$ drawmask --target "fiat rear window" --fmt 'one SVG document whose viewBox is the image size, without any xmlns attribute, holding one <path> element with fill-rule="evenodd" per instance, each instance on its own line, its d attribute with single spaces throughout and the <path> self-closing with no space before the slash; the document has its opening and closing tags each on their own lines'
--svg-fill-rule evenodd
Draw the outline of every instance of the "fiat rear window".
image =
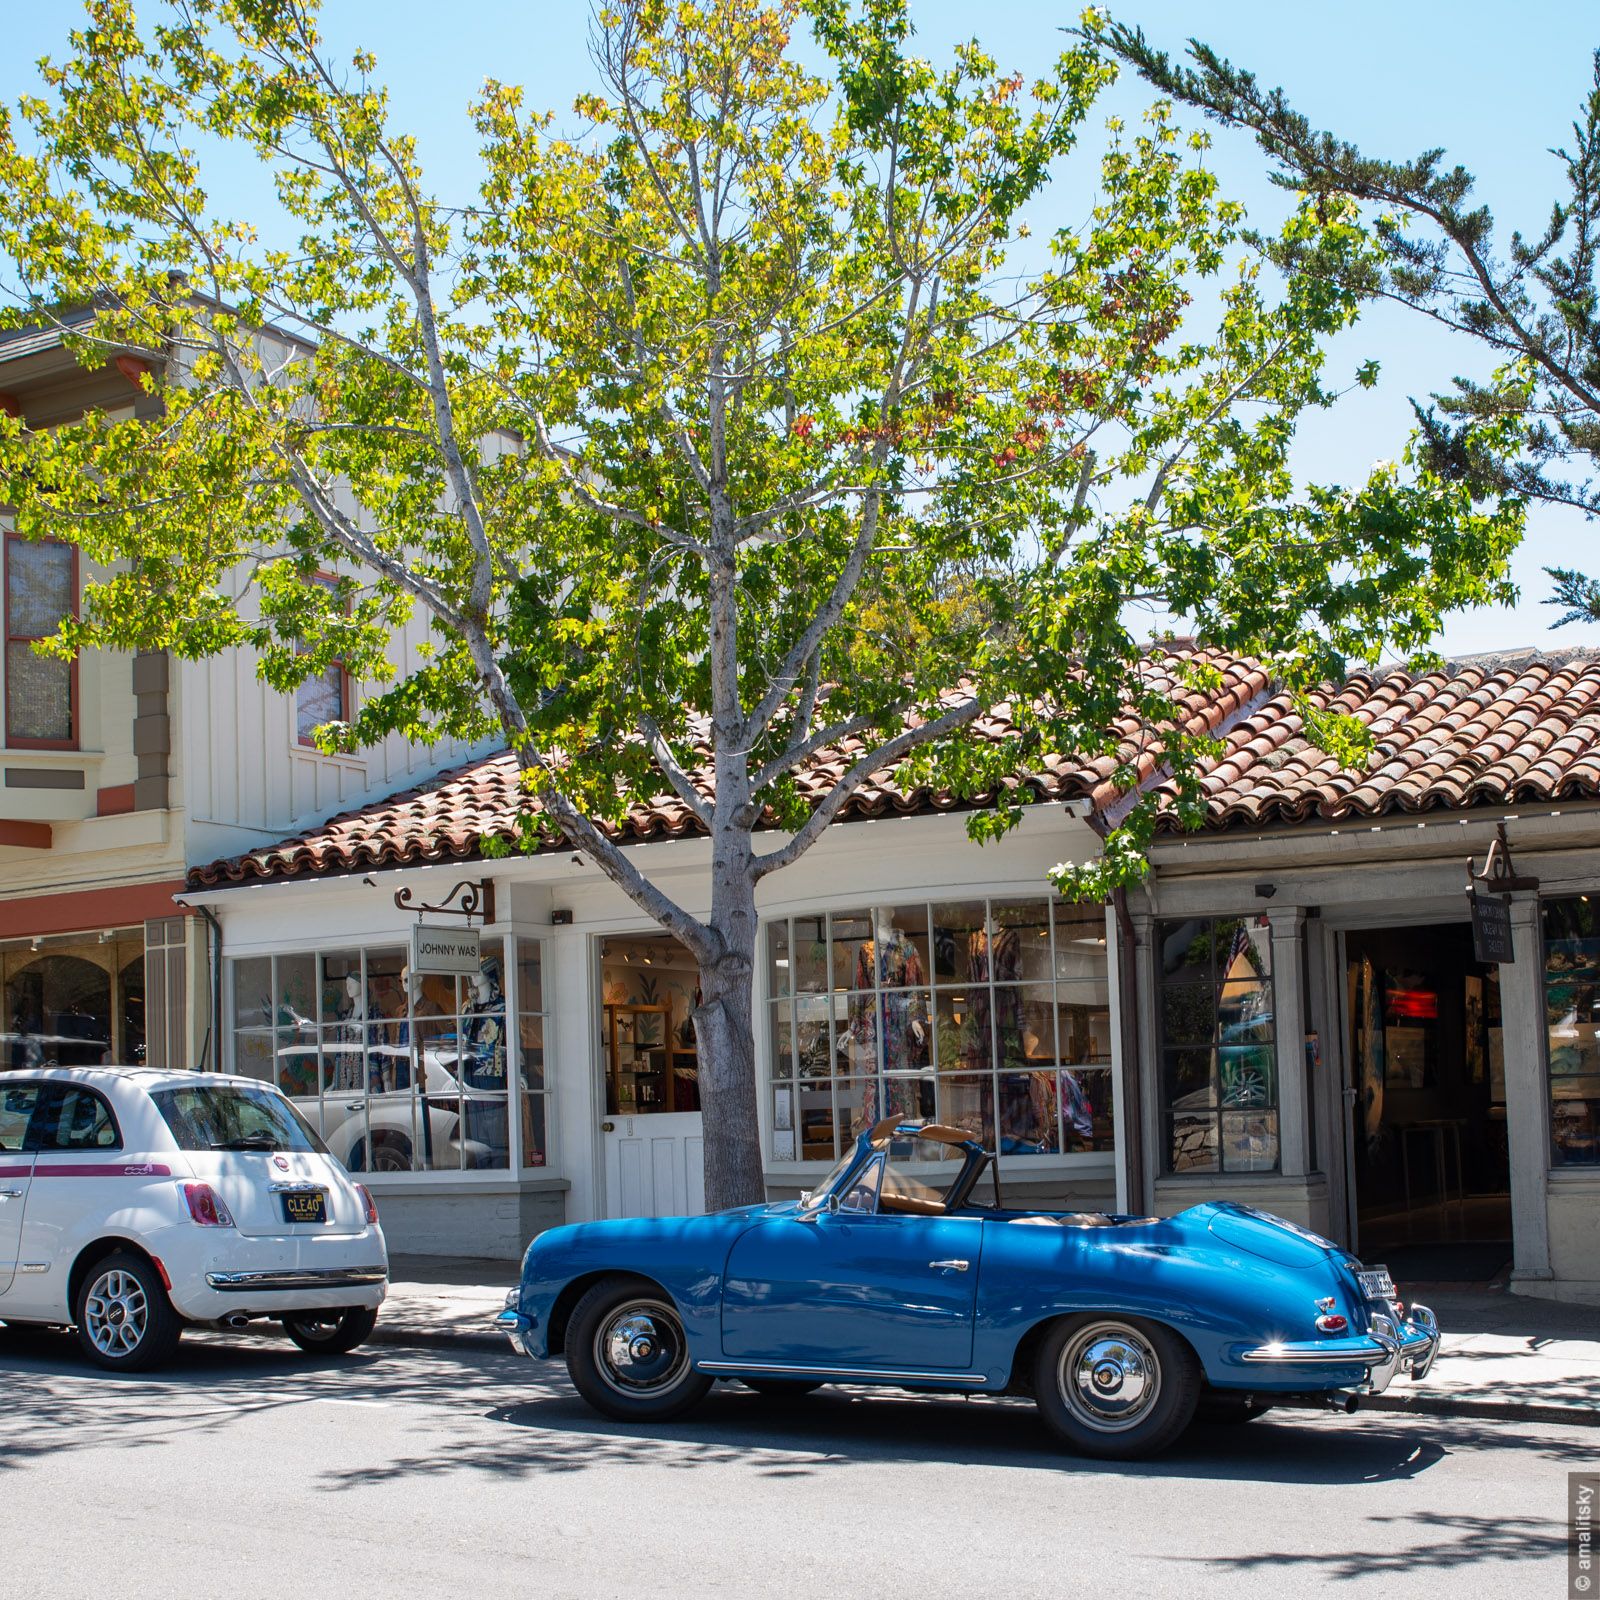
<svg viewBox="0 0 1600 1600">
<path fill-rule="evenodd" d="M 290 1151 L 327 1153 L 323 1142 L 288 1099 L 268 1089 L 237 1085 L 208 1085 L 152 1091 L 152 1099 L 181 1149 L 191 1151 Z"/>
</svg>

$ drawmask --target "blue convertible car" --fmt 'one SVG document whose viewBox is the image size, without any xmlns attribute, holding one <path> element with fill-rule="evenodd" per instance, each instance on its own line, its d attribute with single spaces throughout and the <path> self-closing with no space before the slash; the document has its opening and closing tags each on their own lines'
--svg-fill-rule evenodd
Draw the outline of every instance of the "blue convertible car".
<svg viewBox="0 0 1600 1600">
<path fill-rule="evenodd" d="M 1361 1395 L 1382 1391 L 1398 1371 L 1424 1378 L 1439 1348 L 1438 1324 L 1425 1306 L 1403 1306 L 1386 1271 L 1365 1268 L 1333 1244 L 1284 1221 L 1236 1204 L 1205 1203 L 1171 1218 L 1005 1210 L 992 1156 L 962 1130 L 890 1119 L 864 1134 L 819 1188 L 799 1201 L 746 1207 L 695 1218 L 601 1221 L 549 1230 L 529 1245 L 520 1283 L 497 1320 L 519 1351 L 538 1359 L 564 1354 L 575 1387 L 594 1408 L 618 1420 L 663 1420 L 682 1414 L 718 1380 L 736 1379 L 765 1394 L 798 1395 L 827 1383 L 873 1384 L 933 1392 L 1030 1394 L 1055 1432 L 1078 1453 L 1122 1459 L 1150 1454 L 1169 1444 L 1196 1416 L 1245 1420 L 1283 1402 L 1355 1409 Z"/>
</svg>

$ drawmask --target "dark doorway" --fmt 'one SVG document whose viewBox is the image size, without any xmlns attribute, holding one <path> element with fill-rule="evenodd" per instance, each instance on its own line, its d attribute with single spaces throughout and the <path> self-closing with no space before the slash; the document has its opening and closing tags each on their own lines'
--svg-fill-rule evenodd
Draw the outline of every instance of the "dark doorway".
<svg viewBox="0 0 1600 1600">
<path fill-rule="evenodd" d="M 1475 960 L 1469 924 L 1455 923 L 1350 932 L 1346 937 L 1350 1080 L 1353 1090 L 1354 1207 L 1361 1255 L 1368 1260 L 1385 1260 L 1409 1281 L 1481 1282 L 1493 1278 L 1510 1260 L 1511 1219 L 1498 968 Z"/>
</svg>

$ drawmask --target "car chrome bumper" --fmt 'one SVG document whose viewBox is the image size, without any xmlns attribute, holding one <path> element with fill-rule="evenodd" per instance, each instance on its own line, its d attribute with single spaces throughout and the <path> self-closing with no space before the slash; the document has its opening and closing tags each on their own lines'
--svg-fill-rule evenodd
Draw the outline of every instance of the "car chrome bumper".
<svg viewBox="0 0 1600 1600">
<path fill-rule="evenodd" d="M 1386 1390 L 1398 1370 L 1408 1373 L 1414 1382 L 1425 1379 L 1438 1355 L 1441 1338 L 1436 1317 L 1427 1306 L 1413 1305 L 1407 1318 L 1398 1324 L 1385 1314 L 1373 1313 L 1368 1334 L 1311 1341 L 1281 1342 L 1241 1350 L 1238 1357 L 1245 1362 L 1289 1367 L 1366 1368 L 1366 1376 L 1358 1392 L 1376 1395 Z"/>
<path fill-rule="evenodd" d="M 537 1327 L 537 1320 L 522 1313 L 518 1307 L 519 1291 L 512 1290 L 507 1292 L 505 1308 L 491 1318 L 492 1327 L 506 1335 L 517 1354 L 534 1358 L 535 1354 L 533 1335 Z"/>
<path fill-rule="evenodd" d="M 206 1273 L 206 1282 L 211 1289 L 221 1292 L 268 1292 L 288 1290 L 360 1287 L 387 1282 L 387 1268 L 380 1266 L 316 1269 L 285 1269 Z"/>
</svg>

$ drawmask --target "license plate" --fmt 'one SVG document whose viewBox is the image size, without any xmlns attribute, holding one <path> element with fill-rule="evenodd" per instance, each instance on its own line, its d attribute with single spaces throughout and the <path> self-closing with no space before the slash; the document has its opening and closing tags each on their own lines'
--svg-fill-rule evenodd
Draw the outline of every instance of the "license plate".
<svg viewBox="0 0 1600 1600">
<path fill-rule="evenodd" d="M 319 1224 L 327 1222 L 326 1195 L 324 1191 L 318 1189 L 283 1193 L 281 1197 L 286 1221 L 291 1224 Z"/>
<path fill-rule="evenodd" d="M 1360 1291 L 1367 1300 L 1393 1300 L 1396 1296 L 1396 1289 L 1388 1269 L 1382 1266 L 1374 1268 L 1356 1271 L 1355 1275 Z"/>
</svg>

